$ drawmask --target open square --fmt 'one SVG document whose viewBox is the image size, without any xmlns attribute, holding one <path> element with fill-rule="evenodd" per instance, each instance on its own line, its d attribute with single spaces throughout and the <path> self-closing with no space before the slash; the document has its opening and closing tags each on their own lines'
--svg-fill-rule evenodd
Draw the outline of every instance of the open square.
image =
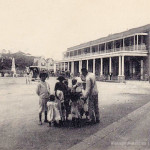
<svg viewBox="0 0 150 150">
<path fill-rule="evenodd" d="M 148 82 L 133 81 L 129 81 L 125 84 L 121 83 L 97 82 L 99 91 L 99 104 L 101 121 L 100 124 L 92 125 L 85 126 L 81 128 L 74 128 L 72 127 L 68 128 L 64 127 L 60 128 L 54 127 L 46 127 L 49 125 L 45 123 L 41 126 L 38 125 L 38 97 L 35 92 L 37 82 L 32 82 L 30 85 L 25 83 L 25 78 L 11 78 L 0 78 L 0 91 L 1 89 L 0 97 L 1 101 L 0 110 L 0 134 L 1 132 L 0 141 L 0 149 L 12 150 L 21 149 L 36 149 L 47 149 L 64 150 L 69 148 L 80 142 L 98 131 L 106 127 L 112 123 L 120 119 L 133 111 L 138 108 L 149 102 L 150 90 L 150 86 Z M 55 77 L 51 77 L 46 81 L 50 84 L 51 92 L 53 92 L 54 86 L 57 81 Z"/>
</svg>

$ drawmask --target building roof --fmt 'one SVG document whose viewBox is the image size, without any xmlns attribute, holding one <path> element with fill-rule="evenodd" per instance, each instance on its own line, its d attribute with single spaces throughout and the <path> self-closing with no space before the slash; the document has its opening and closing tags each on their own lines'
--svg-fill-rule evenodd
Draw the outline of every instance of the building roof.
<svg viewBox="0 0 150 150">
<path fill-rule="evenodd" d="M 83 43 L 79 45 L 68 48 L 67 51 L 69 51 L 82 48 L 84 47 L 88 47 L 92 45 L 97 45 L 95 44 L 103 43 L 109 41 L 114 40 L 118 38 L 122 38 L 127 36 L 132 35 L 136 33 L 145 33 L 149 31 L 150 31 L 150 24 L 147 24 L 147 25 L 135 28 L 130 29 L 126 31 L 118 33 L 108 35 L 108 36 L 100 38 L 96 40 L 91 41 L 84 43 Z"/>
</svg>

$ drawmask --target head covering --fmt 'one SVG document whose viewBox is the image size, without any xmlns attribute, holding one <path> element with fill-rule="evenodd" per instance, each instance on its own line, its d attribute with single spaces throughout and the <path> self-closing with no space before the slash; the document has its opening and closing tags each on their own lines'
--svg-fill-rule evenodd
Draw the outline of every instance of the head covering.
<svg viewBox="0 0 150 150">
<path fill-rule="evenodd" d="M 55 95 L 53 94 L 51 94 L 49 98 L 51 102 L 52 101 L 55 101 Z"/>
<path fill-rule="evenodd" d="M 67 80 L 62 76 L 60 76 L 56 79 L 60 81 Z"/>
<path fill-rule="evenodd" d="M 41 71 L 39 76 L 40 78 L 44 76 L 44 77 L 48 77 L 48 73 L 45 71 Z"/>
<path fill-rule="evenodd" d="M 81 72 L 87 72 L 89 71 L 85 68 L 83 68 L 82 67 Z"/>
</svg>

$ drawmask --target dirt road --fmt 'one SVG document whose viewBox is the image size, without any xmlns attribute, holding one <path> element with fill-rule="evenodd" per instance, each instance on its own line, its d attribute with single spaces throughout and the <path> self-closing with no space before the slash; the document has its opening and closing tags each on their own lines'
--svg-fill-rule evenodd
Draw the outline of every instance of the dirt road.
<svg viewBox="0 0 150 150">
<path fill-rule="evenodd" d="M 150 94 L 149 93 L 150 87 L 148 83 L 138 82 L 130 82 L 126 84 L 110 83 L 106 83 L 98 82 L 99 96 L 99 105 L 100 109 L 101 123 L 91 126 L 85 126 L 81 128 L 75 128 L 71 127 L 69 128 L 65 127 L 61 128 L 48 128 L 46 123 L 41 126 L 38 125 L 38 98 L 35 93 L 35 89 L 37 85 L 37 82 L 33 82 L 29 85 L 26 85 L 25 78 L 0 78 L 0 134 L 1 132 L 0 141 L 0 149 L 5 150 L 14 150 L 19 149 L 17 150 L 25 149 L 23 150 L 35 149 L 35 150 L 39 149 L 44 150 L 49 149 L 54 150 L 62 150 L 67 149 L 77 143 L 81 141 L 99 130 L 100 130 L 123 117 L 134 110 L 145 104 L 149 101 Z M 48 81 L 51 87 L 51 92 L 53 92 L 54 85 L 57 79 L 53 78 L 50 78 Z"/>
</svg>

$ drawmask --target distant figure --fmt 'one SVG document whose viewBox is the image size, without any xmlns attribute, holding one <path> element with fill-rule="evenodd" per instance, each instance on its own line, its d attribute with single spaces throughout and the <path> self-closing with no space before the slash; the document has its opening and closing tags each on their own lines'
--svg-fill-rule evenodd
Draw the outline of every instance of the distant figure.
<svg viewBox="0 0 150 150">
<path fill-rule="evenodd" d="M 30 71 L 28 66 L 26 69 L 27 70 L 26 73 L 27 71 L 26 76 L 26 84 L 30 84 Z"/>
<path fill-rule="evenodd" d="M 110 75 L 110 80 L 112 80 L 112 73 L 108 74 Z"/>
<path fill-rule="evenodd" d="M 26 75 L 26 84 L 30 84 L 30 74 L 28 72 Z"/>
<path fill-rule="evenodd" d="M 48 122 L 47 119 L 47 101 L 49 100 L 50 94 L 50 88 L 49 84 L 45 81 L 47 77 L 47 73 L 43 72 L 41 72 L 40 75 L 40 80 L 41 80 L 37 87 L 36 92 L 39 97 L 39 125 L 42 125 L 42 112 L 46 113 L 45 114 L 45 118 L 44 122 Z"/>
</svg>

